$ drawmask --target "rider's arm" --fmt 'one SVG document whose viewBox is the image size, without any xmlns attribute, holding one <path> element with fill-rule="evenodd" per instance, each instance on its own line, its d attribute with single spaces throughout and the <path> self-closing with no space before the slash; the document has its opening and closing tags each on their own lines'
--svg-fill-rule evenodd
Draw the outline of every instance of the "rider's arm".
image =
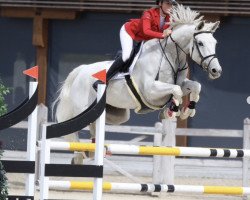
<svg viewBox="0 0 250 200">
<path fill-rule="evenodd" d="M 151 15 L 149 14 L 151 13 L 145 12 L 144 13 L 141 19 L 142 21 L 142 25 L 143 33 L 148 36 L 154 38 L 158 38 L 163 39 L 164 37 L 163 33 L 159 32 L 153 31 L 151 27 L 151 23 L 153 19 Z"/>
</svg>

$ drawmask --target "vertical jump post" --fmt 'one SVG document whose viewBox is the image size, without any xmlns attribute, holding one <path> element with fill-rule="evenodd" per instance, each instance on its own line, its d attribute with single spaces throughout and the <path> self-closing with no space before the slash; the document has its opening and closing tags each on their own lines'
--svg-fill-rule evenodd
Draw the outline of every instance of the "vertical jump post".
<svg viewBox="0 0 250 200">
<path fill-rule="evenodd" d="M 104 149 L 105 131 L 105 119 L 106 115 L 105 108 L 104 110 L 100 117 L 97 119 L 96 124 L 96 138 L 95 157 L 95 165 L 102 166 L 103 166 Z M 93 196 L 93 200 L 101 200 L 102 198 L 103 182 L 103 178 L 95 178 L 94 181 Z M 104 84 L 98 84 L 97 95 L 97 101 L 99 101 L 104 93 L 106 88 L 106 85 Z"/>
</svg>

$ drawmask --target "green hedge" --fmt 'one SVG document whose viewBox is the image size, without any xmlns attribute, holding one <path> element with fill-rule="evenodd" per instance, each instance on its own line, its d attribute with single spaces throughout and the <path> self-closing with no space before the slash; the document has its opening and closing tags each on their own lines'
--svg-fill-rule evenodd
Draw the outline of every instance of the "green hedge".
<svg viewBox="0 0 250 200">
<path fill-rule="evenodd" d="M 8 195 L 8 185 L 7 180 L 6 173 L 3 166 L 1 162 L 0 163 L 0 200 L 6 200 L 6 199 Z M 3 151 L 1 149 L 0 152 L 0 159 L 1 159 Z"/>
<path fill-rule="evenodd" d="M 10 92 L 9 88 L 5 87 L 2 82 L 0 78 L 0 116 L 6 113 L 7 111 L 7 106 L 5 102 L 5 95 L 6 95 Z"/>
<path fill-rule="evenodd" d="M 6 200 L 6 199 L 8 195 L 8 189 L 6 173 L 4 169 L 4 167 L 0 161 L 0 199 L 1 200 Z M 6 113 L 7 111 L 7 104 L 5 102 L 5 96 L 10 92 L 9 88 L 5 87 L 0 78 L 0 116 Z M 2 153 L 3 153 L 1 141 L 0 142 L 0 159 L 1 161 Z"/>
</svg>

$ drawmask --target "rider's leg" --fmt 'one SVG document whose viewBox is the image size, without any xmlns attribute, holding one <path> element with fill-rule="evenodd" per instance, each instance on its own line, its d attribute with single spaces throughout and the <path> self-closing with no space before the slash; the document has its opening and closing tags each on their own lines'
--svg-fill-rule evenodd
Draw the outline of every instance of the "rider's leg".
<svg viewBox="0 0 250 200">
<path fill-rule="evenodd" d="M 122 50 L 122 59 L 125 63 L 129 58 L 133 49 L 133 40 L 129 34 L 127 32 L 124 25 L 121 27 L 120 34 L 120 39 Z"/>
<path fill-rule="evenodd" d="M 125 29 L 125 26 L 123 25 L 120 31 L 120 38 L 122 49 L 122 57 L 118 57 L 113 63 L 110 67 L 107 73 L 107 84 L 114 75 L 119 72 L 120 68 L 124 65 L 129 58 L 131 54 L 133 47 L 133 40 L 130 36 Z M 101 83 L 101 81 L 97 80 L 93 85 L 93 87 L 96 91 L 97 85 Z"/>
<path fill-rule="evenodd" d="M 118 71 L 119 73 L 120 68 L 124 65 L 129 58 L 131 54 L 133 47 L 133 40 L 130 36 L 125 29 L 124 24 L 121 28 L 120 33 L 120 38 L 122 50 L 122 57 L 118 57 L 114 62 L 109 69 L 107 73 L 107 83 Z"/>
</svg>

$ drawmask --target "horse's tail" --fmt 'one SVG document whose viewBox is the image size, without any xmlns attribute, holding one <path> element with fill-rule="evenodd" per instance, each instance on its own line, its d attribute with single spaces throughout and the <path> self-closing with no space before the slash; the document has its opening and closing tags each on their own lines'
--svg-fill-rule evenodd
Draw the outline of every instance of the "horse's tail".
<svg viewBox="0 0 250 200">
<path fill-rule="evenodd" d="M 74 117 L 74 112 L 72 104 L 72 101 L 70 97 L 70 93 L 72 84 L 79 72 L 80 68 L 78 67 L 79 68 L 75 68 L 68 76 L 64 82 L 61 87 L 58 91 L 60 93 L 56 100 L 52 103 L 52 113 L 54 114 L 54 108 L 56 107 L 55 115 L 52 116 L 55 117 L 58 122 L 66 121 L 67 120 Z"/>
</svg>

